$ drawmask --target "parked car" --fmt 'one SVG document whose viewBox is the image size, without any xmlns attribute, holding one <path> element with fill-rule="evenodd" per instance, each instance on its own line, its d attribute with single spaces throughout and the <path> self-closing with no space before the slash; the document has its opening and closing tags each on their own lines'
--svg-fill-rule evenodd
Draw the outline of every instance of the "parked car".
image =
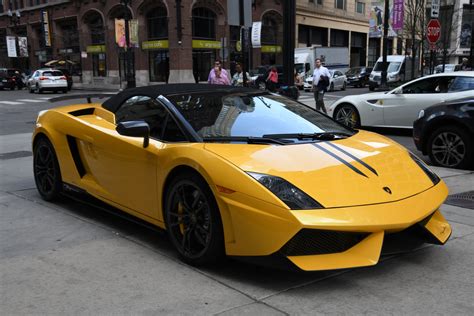
<svg viewBox="0 0 474 316">
<path fill-rule="evenodd" d="M 24 85 L 23 78 L 21 74 L 20 70 L 13 68 L 0 68 L 0 89 L 9 89 L 14 90 L 15 88 L 22 89 L 23 89 Z"/>
<path fill-rule="evenodd" d="M 413 125 L 413 137 L 416 147 L 426 155 L 429 155 L 432 164 L 439 166 L 445 167 L 466 169 L 470 168 L 474 168 L 474 96 L 465 98 L 437 104 L 420 111 L 418 118 Z"/>
<path fill-rule="evenodd" d="M 61 71 L 64 75 L 66 78 L 68 86 L 68 90 L 70 91 L 71 90 L 73 85 L 73 81 L 72 76 L 68 69 L 62 68 L 56 68 L 56 69 Z"/>
<path fill-rule="evenodd" d="M 444 71 L 445 73 L 450 72 L 458 71 L 459 70 L 456 64 L 445 64 L 444 67 Z M 443 73 L 443 65 L 441 64 L 442 65 L 437 65 L 434 70 L 435 73 Z"/>
<path fill-rule="evenodd" d="M 67 195 L 91 202 L 105 203 L 166 230 L 170 243 L 184 262 L 195 265 L 214 263 L 226 255 L 259 262 L 308 271 L 341 269 L 374 265 L 378 262 L 387 234 L 409 245 L 415 240 L 444 245 L 451 235 L 451 227 L 438 208 L 447 198 L 447 185 L 418 158 L 390 139 L 370 132 L 354 130 L 303 104 L 276 94 L 241 87 L 195 84 L 170 84 L 132 88 L 113 95 L 103 103 L 82 103 L 41 111 L 37 118 L 32 140 L 34 178 L 38 192 L 44 200 L 53 201 Z M 78 96 L 61 96 L 57 100 L 76 99 Z M 407 233 L 419 234 L 412 239 Z M 428 259 L 435 260 L 431 252 Z"/>
<path fill-rule="evenodd" d="M 345 90 L 347 85 L 347 77 L 341 71 L 337 70 L 329 70 L 330 75 L 330 82 L 328 87 L 328 91 L 333 91 L 337 89 Z M 314 77 L 310 76 L 305 80 L 304 89 L 306 91 L 311 91 L 313 87 L 313 78 Z"/>
<path fill-rule="evenodd" d="M 347 82 L 348 85 L 358 87 L 365 87 L 368 83 L 370 74 L 372 70 L 372 67 L 354 67 L 352 68 L 351 68 L 346 72 Z"/>
<path fill-rule="evenodd" d="M 414 66 L 414 74 L 412 74 L 412 68 L 413 62 L 417 64 L 418 59 L 413 60 L 410 56 L 396 55 L 387 55 L 387 66 L 386 70 L 387 74 L 387 85 L 398 85 L 412 78 L 418 77 L 418 67 Z M 383 65 L 383 57 L 379 57 L 374 67 L 369 76 L 369 90 L 373 91 L 381 85 L 381 77 L 384 66 Z"/>
<path fill-rule="evenodd" d="M 390 91 L 347 96 L 342 98 L 331 104 L 327 113 L 339 122 L 353 127 L 368 126 L 390 127 L 401 128 L 412 128 L 413 122 L 417 117 L 419 111 L 437 103 L 470 96 L 474 96 L 474 72 L 466 71 L 459 72 L 436 74 L 416 79 Z"/>
<path fill-rule="evenodd" d="M 42 69 L 36 70 L 33 74 L 28 80 L 27 85 L 30 93 L 41 93 L 44 91 L 52 91 L 54 92 L 61 91 L 66 94 L 68 90 L 68 85 L 66 77 L 61 71 L 49 68 L 47 69 Z"/>
</svg>

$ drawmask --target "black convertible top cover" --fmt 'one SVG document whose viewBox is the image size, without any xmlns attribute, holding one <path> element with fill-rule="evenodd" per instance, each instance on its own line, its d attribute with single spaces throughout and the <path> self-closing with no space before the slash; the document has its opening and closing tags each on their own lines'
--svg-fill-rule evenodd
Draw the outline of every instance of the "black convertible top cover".
<svg viewBox="0 0 474 316">
<path fill-rule="evenodd" d="M 112 97 L 103 103 L 103 108 L 115 113 L 121 104 L 130 97 L 139 95 L 144 96 L 148 96 L 152 98 L 156 98 L 161 95 L 165 97 L 170 95 L 181 94 L 197 93 L 210 94 L 215 92 L 234 93 L 251 93 L 262 92 L 259 90 L 248 88 L 223 85 L 195 84 L 165 84 L 161 85 L 145 86 L 125 90 Z"/>
</svg>

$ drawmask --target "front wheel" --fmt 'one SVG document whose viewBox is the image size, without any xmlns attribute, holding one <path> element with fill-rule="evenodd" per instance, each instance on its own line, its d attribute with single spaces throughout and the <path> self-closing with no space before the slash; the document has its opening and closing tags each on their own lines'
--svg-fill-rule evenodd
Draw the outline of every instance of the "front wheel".
<svg viewBox="0 0 474 316">
<path fill-rule="evenodd" d="M 223 229 L 219 211 L 214 197 L 207 183 L 197 174 L 188 173 L 179 175 L 173 179 L 169 186 L 166 194 L 165 211 L 165 222 L 167 231 L 170 239 L 177 250 L 181 259 L 185 262 L 192 265 L 199 265 L 213 263 L 217 262 L 224 254 Z"/>
<path fill-rule="evenodd" d="M 435 165 L 444 167 L 466 169 L 474 165 L 474 142 L 466 131 L 456 126 L 443 126 L 433 132 L 428 141 L 428 152 L 431 162 Z"/>
<path fill-rule="evenodd" d="M 360 127 L 360 118 L 357 109 L 353 106 L 349 104 L 343 104 L 337 108 L 334 114 L 334 119 L 338 122 L 352 128 L 356 128 Z"/>
<path fill-rule="evenodd" d="M 33 150 L 33 169 L 36 186 L 38 191 L 44 200 L 51 201 L 58 197 L 62 188 L 62 183 L 60 169 L 56 154 L 52 144 L 47 138 L 41 138 L 36 143 Z"/>
</svg>

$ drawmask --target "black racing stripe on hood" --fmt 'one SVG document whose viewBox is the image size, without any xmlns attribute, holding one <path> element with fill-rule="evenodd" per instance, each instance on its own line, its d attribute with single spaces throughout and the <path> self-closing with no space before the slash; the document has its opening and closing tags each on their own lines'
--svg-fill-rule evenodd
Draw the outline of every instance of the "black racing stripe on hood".
<svg viewBox="0 0 474 316">
<path fill-rule="evenodd" d="M 314 143 L 312 145 L 321 150 L 332 157 L 339 161 L 348 167 L 353 171 L 360 175 L 365 177 L 368 178 L 368 176 L 345 160 L 318 144 Z"/>
<path fill-rule="evenodd" d="M 348 156 L 356 161 L 365 167 L 373 173 L 378 176 L 378 174 L 376 170 L 372 167 L 357 157 L 350 153 L 338 146 L 330 142 L 325 143 L 329 145 L 332 147 Z"/>
</svg>

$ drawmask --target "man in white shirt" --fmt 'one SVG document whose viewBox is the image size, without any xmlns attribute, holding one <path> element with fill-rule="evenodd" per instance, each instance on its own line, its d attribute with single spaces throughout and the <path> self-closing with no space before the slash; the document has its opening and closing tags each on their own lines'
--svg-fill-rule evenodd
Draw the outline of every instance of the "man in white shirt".
<svg viewBox="0 0 474 316">
<path fill-rule="evenodd" d="M 316 109 L 323 112 L 327 114 L 324 102 L 324 94 L 329 84 L 330 74 L 326 67 L 322 66 L 320 58 L 316 58 L 315 63 L 315 68 L 313 74 L 313 82 L 312 80 L 314 96 L 316 103 Z M 321 78 L 321 76 L 325 76 L 325 78 Z M 327 80 L 324 79 L 327 78 Z"/>
</svg>

